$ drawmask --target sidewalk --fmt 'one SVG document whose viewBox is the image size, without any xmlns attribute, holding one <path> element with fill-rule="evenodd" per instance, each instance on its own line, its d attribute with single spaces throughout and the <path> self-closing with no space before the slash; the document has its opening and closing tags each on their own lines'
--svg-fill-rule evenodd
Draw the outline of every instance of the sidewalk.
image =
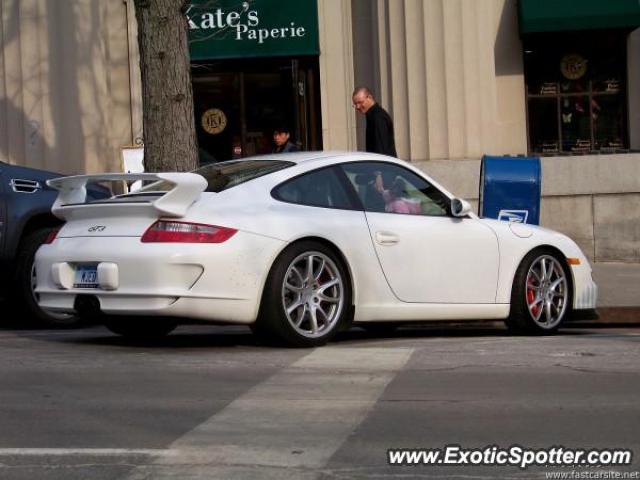
<svg viewBox="0 0 640 480">
<path fill-rule="evenodd" d="M 589 323 L 635 323 L 640 324 L 640 263 L 606 263 L 593 263 L 593 277 L 598 286 L 598 296 L 597 309 L 600 316 L 599 320 L 589 321 Z"/>
</svg>

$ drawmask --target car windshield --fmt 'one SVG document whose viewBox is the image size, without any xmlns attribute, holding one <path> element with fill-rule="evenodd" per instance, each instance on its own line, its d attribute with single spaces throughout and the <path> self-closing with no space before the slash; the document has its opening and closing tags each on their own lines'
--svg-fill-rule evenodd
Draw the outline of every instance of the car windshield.
<svg viewBox="0 0 640 480">
<path fill-rule="evenodd" d="M 294 165 L 293 162 L 278 160 L 235 160 L 206 165 L 192 171 L 202 176 L 207 180 L 208 185 L 205 191 L 210 192 L 219 192 L 256 178 L 269 174 Z M 171 190 L 174 186 L 169 182 L 161 181 L 156 182 L 144 187 L 136 192 L 137 195 L 153 192 L 162 192 Z"/>
</svg>

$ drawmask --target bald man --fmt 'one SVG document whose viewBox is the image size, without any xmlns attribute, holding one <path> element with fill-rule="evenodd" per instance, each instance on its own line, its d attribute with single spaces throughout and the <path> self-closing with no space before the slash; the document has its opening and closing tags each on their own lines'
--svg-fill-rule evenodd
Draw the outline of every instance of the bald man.
<svg viewBox="0 0 640 480">
<path fill-rule="evenodd" d="M 355 109 L 366 117 L 366 151 L 376 153 L 397 157 L 394 138 L 394 131 L 393 122 L 390 116 L 383 108 L 379 106 L 370 90 L 366 87 L 358 87 L 353 91 L 352 100 Z"/>
</svg>

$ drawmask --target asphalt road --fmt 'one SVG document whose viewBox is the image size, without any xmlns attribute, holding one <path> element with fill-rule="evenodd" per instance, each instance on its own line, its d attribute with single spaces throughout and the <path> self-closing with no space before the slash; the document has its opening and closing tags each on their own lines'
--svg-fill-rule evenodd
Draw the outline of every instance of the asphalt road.
<svg viewBox="0 0 640 480">
<path fill-rule="evenodd" d="M 387 337 L 371 335 L 354 328 L 326 348 L 308 350 L 276 349 L 258 345 L 247 329 L 239 327 L 184 326 L 157 346 L 130 345 L 101 327 L 65 331 L 0 329 L 0 479 L 191 479 L 232 478 L 303 479 L 428 478 L 545 478 L 545 472 L 640 471 L 640 328 L 570 328 L 553 337 L 512 337 L 497 323 L 465 325 L 431 325 L 409 328 Z M 466 448 L 520 445 L 524 447 L 625 448 L 636 452 L 631 466 L 602 468 L 483 466 L 388 466 L 388 448 L 440 448 L 453 443 Z"/>
</svg>

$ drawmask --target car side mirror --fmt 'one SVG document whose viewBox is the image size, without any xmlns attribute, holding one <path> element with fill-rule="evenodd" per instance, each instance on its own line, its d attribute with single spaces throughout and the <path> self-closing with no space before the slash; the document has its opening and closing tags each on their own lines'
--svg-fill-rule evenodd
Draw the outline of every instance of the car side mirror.
<svg viewBox="0 0 640 480">
<path fill-rule="evenodd" d="M 465 217 L 470 213 L 472 209 L 470 204 L 465 200 L 458 198 L 454 198 L 451 202 L 451 212 L 454 217 Z"/>
</svg>

